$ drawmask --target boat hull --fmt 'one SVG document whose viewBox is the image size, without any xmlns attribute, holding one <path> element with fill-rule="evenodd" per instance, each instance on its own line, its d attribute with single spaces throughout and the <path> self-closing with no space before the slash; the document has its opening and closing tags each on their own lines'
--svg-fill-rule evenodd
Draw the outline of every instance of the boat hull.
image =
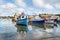
<svg viewBox="0 0 60 40">
<path fill-rule="evenodd" d="M 45 20 L 33 20 L 30 22 L 40 24 L 44 24 L 45 22 Z"/>
<path fill-rule="evenodd" d="M 17 20 L 17 25 L 27 25 L 28 23 L 28 19 L 26 17 L 25 19 Z"/>
<path fill-rule="evenodd" d="M 56 19 L 55 18 L 54 22 L 60 22 L 60 20 Z"/>
</svg>

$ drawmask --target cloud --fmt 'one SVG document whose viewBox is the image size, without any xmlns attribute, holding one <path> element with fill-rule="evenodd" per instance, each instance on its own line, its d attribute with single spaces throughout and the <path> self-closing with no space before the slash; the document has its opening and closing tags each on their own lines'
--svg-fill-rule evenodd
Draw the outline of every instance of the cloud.
<svg viewBox="0 0 60 40">
<path fill-rule="evenodd" d="M 60 4 L 55 4 L 55 6 L 54 4 L 55 8 L 60 9 Z"/>
<path fill-rule="evenodd" d="M 15 2 L 18 6 L 25 7 L 23 8 L 27 7 L 26 3 L 23 2 L 23 0 L 15 0 Z"/>
<path fill-rule="evenodd" d="M 16 5 L 11 3 L 7 3 L 6 6 L 6 7 L 11 8 L 13 8 L 18 7 Z"/>
<path fill-rule="evenodd" d="M 52 4 L 56 9 L 60 9 L 60 0 L 44 0 L 46 4 L 47 3 Z M 50 6 L 51 6 L 51 5 L 50 4 Z"/>
<path fill-rule="evenodd" d="M 12 16 L 16 13 L 20 13 L 16 10 L 18 9 L 13 8 L 15 9 L 9 9 L 5 8 L 6 9 L 2 9 L 0 12 L 1 15 L 0 16 L 10 16 L 11 15 Z"/>
<path fill-rule="evenodd" d="M 3 4 L 3 0 L 0 0 L 0 4 Z"/>
<path fill-rule="evenodd" d="M 0 4 L 2 1 L 4 0 L 0 0 Z"/>
<path fill-rule="evenodd" d="M 16 5 L 11 3 L 7 3 L 7 4 L 0 5 L 1 8 L 13 8 L 18 7 Z"/>
<path fill-rule="evenodd" d="M 54 9 L 54 7 L 52 5 L 48 4 L 46 4 L 45 7 L 47 9 Z"/>
<path fill-rule="evenodd" d="M 25 12 L 25 9 L 24 8 L 17 8 L 15 9 L 17 13 L 22 14 L 20 13 Z"/>
<path fill-rule="evenodd" d="M 16 13 L 22 14 L 20 13 L 25 12 L 25 9 L 23 8 L 18 8 L 15 4 L 9 3 L 5 3 L 7 4 L 0 5 L 0 13 L 1 15 L 0 16 L 10 16 L 11 14 L 11 16 L 15 14 Z"/>
<path fill-rule="evenodd" d="M 32 0 L 34 5 L 37 6 L 39 6 L 43 7 L 45 5 L 43 1 L 41 0 Z"/>
<path fill-rule="evenodd" d="M 33 0 L 33 4 L 36 6 L 41 7 L 47 9 L 54 9 L 54 7 L 48 3 L 45 3 L 44 0 Z"/>
<path fill-rule="evenodd" d="M 40 10 L 35 9 L 37 8 L 28 7 L 26 11 L 26 14 L 31 15 L 38 15 L 40 11 Z"/>
<path fill-rule="evenodd" d="M 60 0 L 45 0 L 45 2 L 50 3 L 60 3 Z"/>
<path fill-rule="evenodd" d="M 14 9 L 18 7 L 14 4 L 10 3 L 7 3 L 5 4 L 0 5 L 0 15 L 1 13 L 0 17 L 2 15 L 13 15 L 15 12 L 16 10 Z"/>
</svg>

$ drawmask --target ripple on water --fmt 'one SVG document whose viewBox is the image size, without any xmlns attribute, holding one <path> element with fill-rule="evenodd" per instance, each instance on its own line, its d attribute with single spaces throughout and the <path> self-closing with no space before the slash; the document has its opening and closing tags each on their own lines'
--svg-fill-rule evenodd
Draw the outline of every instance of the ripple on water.
<svg viewBox="0 0 60 40">
<path fill-rule="evenodd" d="M 12 32 L 16 32 L 16 28 L 11 21 L 11 20 L 4 19 L 0 19 L 1 20 L 0 23 L 0 33 Z"/>
</svg>

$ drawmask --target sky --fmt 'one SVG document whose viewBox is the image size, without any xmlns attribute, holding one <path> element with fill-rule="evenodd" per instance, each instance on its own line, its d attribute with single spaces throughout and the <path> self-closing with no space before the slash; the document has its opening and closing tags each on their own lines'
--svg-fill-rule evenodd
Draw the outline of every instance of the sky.
<svg viewBox="0 0 60 40">
<path fill-rule="evenodd" d="M 5 16 L 6 14 L 6 16 L 10 15 L 14 15 L 16 13 L 21 14 L 22 12 L 26 12 L 24 13 L 28 15 L 41 14 L 59 14 L 60 12 L 60 0 L 0 0 L 0 16 Z"/>
</svg>

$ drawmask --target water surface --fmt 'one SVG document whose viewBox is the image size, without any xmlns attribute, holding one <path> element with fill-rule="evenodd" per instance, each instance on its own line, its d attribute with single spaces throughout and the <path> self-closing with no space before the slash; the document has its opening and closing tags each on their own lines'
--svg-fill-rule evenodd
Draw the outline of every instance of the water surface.
<svg viewBox="0 0 60 40">
<path fill-rule="evenodd" d="M 17 32 L 17 29 L 14 23 L 11 22 L 11 19 L 0 19 L 0 40 L 59 40 L 60 38 L 60 25 L 58 23 L 58 26 L 53 28 L 54 29 L 48 29 L 44 30 L 38 27 L 38 29 L 36 25 L 36 27 L 31 25 L 28 26 L 29 28 L 28 27 L 29 31 L 23 35 L 22 34 L 22 33 Z"/>
</svg>

